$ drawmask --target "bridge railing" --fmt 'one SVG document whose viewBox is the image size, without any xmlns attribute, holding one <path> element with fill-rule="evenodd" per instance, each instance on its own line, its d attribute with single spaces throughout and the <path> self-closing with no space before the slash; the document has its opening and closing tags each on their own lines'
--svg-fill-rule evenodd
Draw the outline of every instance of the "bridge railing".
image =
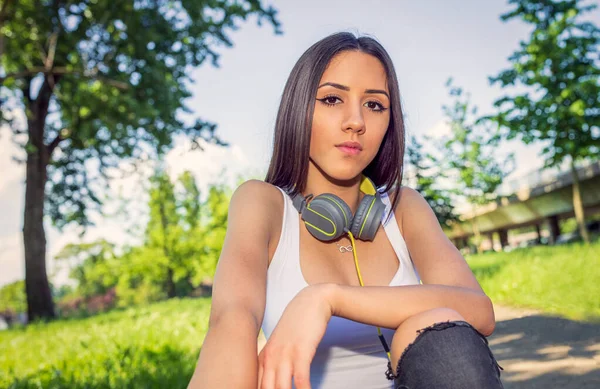
<svg viewBox="0 0 600 389">
<path fill-rule="evenodd" d="M 562 166 L 563 167 L 558 167 L 534 170 L 522 176 L 503 182 L 497 190 L 497 194 L 501 196 L 508 196 L 524 189 L 531 189 L 555 182 L 560 175 L 568 172 L 568 167 Z M 598 163 L 599 161 L 586 160 L 576 164 L 578 170 Z"/>
</svg>

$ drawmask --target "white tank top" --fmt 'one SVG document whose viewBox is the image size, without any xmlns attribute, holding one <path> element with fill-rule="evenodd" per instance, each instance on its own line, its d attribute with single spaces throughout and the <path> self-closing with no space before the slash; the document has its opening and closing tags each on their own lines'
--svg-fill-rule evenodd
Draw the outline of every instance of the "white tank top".
<svg viewBox="0 0 600 389">
<path fill-rule="evenodd" d="M 394 382 L 386 379 L 385 374 L 387 367 L 387 357 L 379 340 L 376 327 L 334 316 L 330 320 L 323 338 L 318 347 L 310 369 L 310 381 L 313 389 L 363 388 L 368 389 L 391 389 Z M 265 337 L 269 339 L 285 308 L 299 291 L 308 286 L 301 271 L 299 251 L 299 214 L 294 207 L 290 196 L 280 189 L 284 197 L 283 223 L 279 242 L 271 262 L 268 268 L 266 292 L 266 303 L 262 327 Z M 388 196 L 383 192 L 381 196 L 386 206 L 382 219 L 383 228 L 399 260 L 400 265 L 389 286 L 420 284 L 420 278 L 413 265 L 406 245 L 394 216 Z M 395 331 L 384 328 L 380 328 L 389 346 Z M 388 222 L 384 223 L 389 212 L 392 213 Z"/>
</svg>

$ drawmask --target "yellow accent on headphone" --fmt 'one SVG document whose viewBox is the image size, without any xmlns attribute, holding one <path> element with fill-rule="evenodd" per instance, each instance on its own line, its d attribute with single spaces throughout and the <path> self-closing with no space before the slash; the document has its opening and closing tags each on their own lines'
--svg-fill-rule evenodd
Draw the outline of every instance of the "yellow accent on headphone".
<svg viewBox="0 0 600 389">
<path fill-rule="evenodd" d="M 341 210 L 345 220 L 347 226 L 348 222 L 347 217 L 345 212 L 343 208 L 339 202 L 332 197 L 330 196 L 326 196 L 326 195 L 322 197 L 324 197 L 329 199 L 335 203 L 340 209 Z"/>
<path fill-rule="evenodd" d="M 362 177 L 360 187 L 360 191 L 368 195 L 376 195 L 376 190 L 371 181 L 364 175 L 362 175 Z"/>
<path fill-rule="evenodd" d="M 335 235 L 337 230 L 335 224 L 332 220 L 310 208 L 310 203 L 307 207 L 307 211 L 308 210 L 320 216 L 324 219 L 330 221 L 333 226 L 333 233 L 328 233 L 324 231 L 316 226 L 310 223 L 305 221 L 305 225 L 306 224 L 310 226 L 316 230 L 324 234 L 324 235 L 331 236 Z M 342 213 L 346 222 L 347 225 L 348 223 L 347 218 L 342 206 L 333 198 L 329 196 L 325 196 L 323 197 L 327 198 L 336 204 L 342 211 Z M 364 222 L 363 225 L 364 227 Z"/>
<path fill-rule="evenodd" d="M 322 230 L 316 226 L 306 221 L 304 221 L 305 224 L 310 226 L 316 230 L 328 236 L 333 236 L 335 235 L 337 230 L 336 229 L 335 223 L 330 219 L 316 211 L 308 207 L 306 209 L 320 216 L 324 219 L 330 221 L 333 226 L 333 231 L 332 233 L 328 233 Z"/>
<path fill-rule="evenodd" d="M 363 222 L 360 230 L 358 235 L 359 239 L 361 235 L 363 230 L 366 223 L 367 217 L 370 213 L 373 206 L 375 204 L 376 198 L 373 198 L 373 199 L 368 210 L 363 219 Z"/>
</svg>

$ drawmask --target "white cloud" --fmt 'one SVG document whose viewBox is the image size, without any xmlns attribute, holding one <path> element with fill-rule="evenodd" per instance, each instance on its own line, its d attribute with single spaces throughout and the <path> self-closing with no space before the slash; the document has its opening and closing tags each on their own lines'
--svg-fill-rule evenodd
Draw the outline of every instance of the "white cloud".
<svg viewBox="0 0 600 389">
<path fill-rule="evenodd" d="M 231 145 L 228 147 L 223 147 L 211 144 L 202 143 L 203 151 L 200 150 L 190 151 L 191 143 L 189 140 L 180 140 L 176 145 L 166 156 L 167 168 L 172 179 L 176 179 L 186 170 L 190 171 L 196 178 L 197 184 L 201 190 L 212 183 L 219 182 L 224 182 L 234 186 L 237 175 L 247 175 L 250 169 L 255 167 L 250 165 L 246 155 L 240 146 L 236 145 Z"/>
<path fill-rule="evenodd" d="M 451 134 L 451 128 L 449 124 L 446 119 L 440 119 L 431 127 L 427 130 L 426 131 L 426 135 L 427 135 L 434 138 L 434 139 L 438 139 Z"/>
</svg>

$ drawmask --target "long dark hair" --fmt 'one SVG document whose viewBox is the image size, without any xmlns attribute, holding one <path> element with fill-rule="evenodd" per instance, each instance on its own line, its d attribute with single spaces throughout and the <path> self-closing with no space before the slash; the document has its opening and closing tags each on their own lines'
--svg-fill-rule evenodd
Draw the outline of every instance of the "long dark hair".
<svg viewBox="0 0 600 389">
<path fill-rule="evenodd" d="M 292 70 L 284 89 L 275 125 L 273 153 L 265 181 L 279 187 L 293 195 L 304 190 L 307 178 L 312 122 L 318 84 L 331 59 L 336 55 L 344 51 L 359 51 L 376 57 L 382 64 L 386 72 L 389 92 L 391 112 L 389 126 L 376 156 L 363 172 L 379 188 L 388 192 L 393 191 L 393 199 L 392 210 L 395 209 L 399 196 L 400 184 L 402 179 L 404 150 L 404 124 L 397 77 L 391 59 L 381 44 L 371 37 L 357 37 L 347 32 L 340 32 L 329 36 L 312 45 L 299 59 Z"/>
</svg>

